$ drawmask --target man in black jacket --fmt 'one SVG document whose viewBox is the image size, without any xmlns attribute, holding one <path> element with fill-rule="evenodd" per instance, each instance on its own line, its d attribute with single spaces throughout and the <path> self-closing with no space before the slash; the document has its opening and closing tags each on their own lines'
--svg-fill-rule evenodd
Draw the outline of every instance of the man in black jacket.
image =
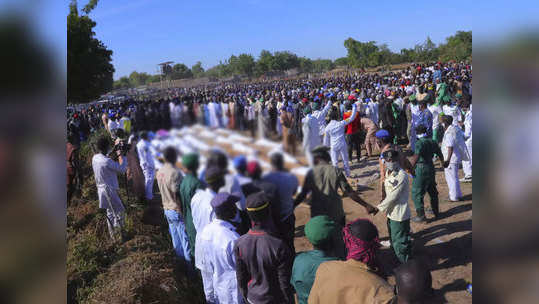
<svg viewBox="0 0 539 304">
<path fill-rule="evenodd" d="M 247 199 L 247 211 L 252 221 L 253 226 L 248 233 L 240 237 L 235 244 L 234 251 L 236 262 L 236 272 L 238 283 L 238 287 L 245 303 L 294 303 L 292 286 L 290 284 L 291 270 L 293 259 L 293 254 L 287 245 L 280 239 L 275 236 L 271 230 L 272 225 L 270 204 L 267 195 L 262 191 L 250 195 Z"/>
</svg>

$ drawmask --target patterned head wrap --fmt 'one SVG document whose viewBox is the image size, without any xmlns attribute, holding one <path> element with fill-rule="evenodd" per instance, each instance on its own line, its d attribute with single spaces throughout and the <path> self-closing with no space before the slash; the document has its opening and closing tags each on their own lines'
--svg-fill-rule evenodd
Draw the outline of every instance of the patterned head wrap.
<svg viewBox="0 0 539 304">
<path fill-rule="evenodd" d="M 346 225 L 343 229 L 343 236 L 344 242 L 348 252 L 347 255 L 347 259 L 353 259 L 361 262 L 365 264 L 370 267 L 374 267 L 376 262 L 375 261 L 375 254 L 376 250 L 380 247 L 378 235 L 378 231 L 375 226 L 370 220 L 366 219 L 358 219 Z M 363 240 L 353 235 L 351 230 L 351 226 L 360 221 L 364 221 L 368 223 L 373 226 L 366 228 L 371 230 L 364 234 L 370 234 L 374 231 L 374 237 L 370 240 Z"/>
</svg>

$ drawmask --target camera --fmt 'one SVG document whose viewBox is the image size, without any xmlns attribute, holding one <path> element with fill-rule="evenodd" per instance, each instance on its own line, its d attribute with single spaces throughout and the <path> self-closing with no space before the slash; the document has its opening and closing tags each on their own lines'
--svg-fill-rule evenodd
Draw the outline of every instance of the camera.
<svg viewBox="0 0 539 304">
<path fill-rule="evenodd" d="M 115 155 L 118 150 L 122 156 L 126 156 L 129 150 L 131 145 L 127 143 L 127 137 L 126 139 L 125 133 L 123 129 L 117 129 L 115 130 L 114 131 L 114 135 L 120 140 L 113 146 L 112 150 L 109 155 Z"/>
<path fill-rule="evenodd" d="M 113 148 L 111 152 L 112 153 L 114 153 L 119 150 L 122 156 L 126 156 L 130 148 L 130 146 L 125 139 L 121 139 Z"/>
</svg>

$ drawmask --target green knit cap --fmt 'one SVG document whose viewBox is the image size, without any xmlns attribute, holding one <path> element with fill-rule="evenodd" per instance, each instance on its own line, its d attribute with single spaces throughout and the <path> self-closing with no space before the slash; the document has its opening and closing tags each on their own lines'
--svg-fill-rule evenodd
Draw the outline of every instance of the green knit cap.
<svg viewBox="0 0 539 304">
<path fill-rule="evenodd" d="M 335 222 L 330 219 L 326 214 L 321 216 L 316 216 L 310 219 L 310 220 L 305 226 L 305 234 L 308 240 L 315 246 L 322 244 L 326 242 L 331 239 L 332 234 L 333 234 L 336 227 Z"/>
<path fill-rule="evenodd" d="M 195 170 L 198 168 L 199 162 L 199 155 L 196 153 L 189 153 L 182 156 L 182 165 L 186 168 L 190 170 Z"/>
</svg>

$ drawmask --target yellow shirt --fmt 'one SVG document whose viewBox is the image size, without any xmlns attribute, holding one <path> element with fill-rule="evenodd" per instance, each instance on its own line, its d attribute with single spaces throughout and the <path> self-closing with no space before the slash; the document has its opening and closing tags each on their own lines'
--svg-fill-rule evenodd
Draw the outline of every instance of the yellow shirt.
<svg viewBox="0 0 539 304">
<path fill-rule="evenodd" d="M 385 175 L 384 186 L 386 197 L 377 207 L 380 211 L 386 212 L 389 219 L 396 221 L 404 221 L 409 219 L 411 215 L 409 205 L 408 207 L 409 189 L 409 181 L 407 173 L 399 167 L 399 170 L 391 172 L 391 173 L 387 170 Z"/>
<path fill-rule="evenodd" d="M 123 125 L 120 127 L 124 127 L 123 128 L 126 133 L 126 134 L 130 134 L 131 132 L 131 121 L 130 119 L 126 119 L 123 121 Z"/>
<path fill-rule="evenodd" d="M 330 261 L 322 263 L 317 270 L 315 280 L 308 298 L 308 304 L 324 304 L 328 303 L 351 304 L 385 304 L 390 303 L 394 297 L 393 287 L 383 279 L 377 275 L 365 264 L 355 260 L 351 259 L 345 261 Z"/>
</svg>

